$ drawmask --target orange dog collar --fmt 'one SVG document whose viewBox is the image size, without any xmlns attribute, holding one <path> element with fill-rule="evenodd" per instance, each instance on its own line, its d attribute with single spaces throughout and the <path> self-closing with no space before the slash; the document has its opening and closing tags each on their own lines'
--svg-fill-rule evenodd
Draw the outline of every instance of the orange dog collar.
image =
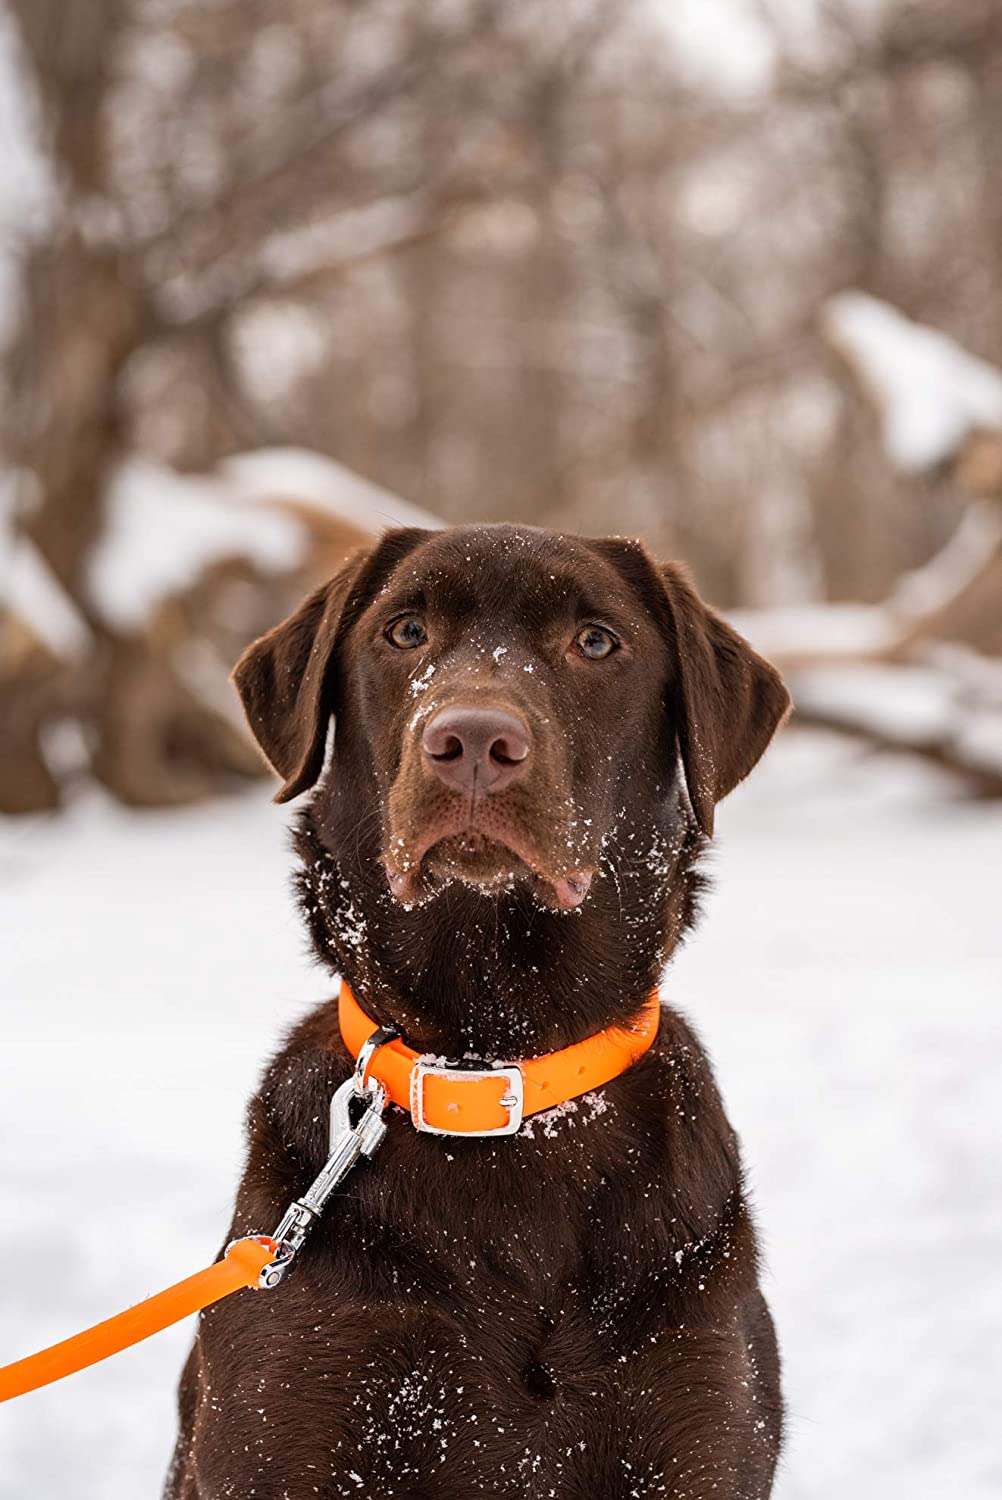
<svg viewBox="0 0 1002 1500">
<path fill-rule="evenodd" d="M 416 1052 L 391 1032 L 383 1032 L 362 1008 L 343 979 L 338 999 L 340 1031 L 346 1046 L 356 1060 L 367 1050 L 361 1073 L 383 1085 L 390 1100 L 410 1113 L 415 1129 L 431 1133 L 462 1136 L 514 1135 L 525 1116 L 547 1110 L 603 1086 L 627 1070 L 650 1048 L 658 1032 L 661 1002 L 654 991 L 631 1023 L 606 1029 L 572 1046 L 529 1060 L 477 1069 Z"/>
</svg>

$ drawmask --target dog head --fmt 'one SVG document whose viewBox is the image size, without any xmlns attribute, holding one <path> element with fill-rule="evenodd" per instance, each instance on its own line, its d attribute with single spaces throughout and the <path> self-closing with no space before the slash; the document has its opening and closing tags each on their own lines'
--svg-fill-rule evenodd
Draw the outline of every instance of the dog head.
<svg viewBox="0 0 1002 1500">
<path fill-rule="evenodd" d="M 776 671 L 698 598 L 682 568 L 654 563 L 638 541 L 594 540 L 511 526 L 482 526 L 441 531 L 393 530 L 307 599 L 294 615 L 248 648 L 234 673 L 253 734 L 284 783 L 276 800 L 292 799 L 322 778 L 330 721 L 335 733 L 327 782 L 340 826 L 378 828 L 379 858 L 391 897 L 408 907 L 429 901 L 456 881 L 490 895 L 526 887 L 543 906 L 567 912 L 585 904 L 625 805 L 634 828 L 657 822 L 658 809 L 673 792 L 680 764 L 694 817 L 704 836 L 712 833 L 715 804 L 752 769 L 788 708 L 788 696 Z"/>
</svg>

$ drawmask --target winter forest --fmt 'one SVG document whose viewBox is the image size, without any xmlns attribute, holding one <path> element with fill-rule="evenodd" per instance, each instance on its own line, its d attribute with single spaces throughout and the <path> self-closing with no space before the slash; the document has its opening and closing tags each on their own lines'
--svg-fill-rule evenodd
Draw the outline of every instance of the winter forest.
<svg viewBox="0 0 1002 1500">
<path fill-rule="evenodd" d="M 995 0 L 550 0 L 0 0 L 0 1017 L 0 1207 L 25 1244 L 0 1299 L 0 1363 L 137 1299 L 210 1253 L 232 1191 L 244 1100 L 270 1047 L 330 980 L 309 966 L 290 894 L 287 826 L 227 678 L 239 652 L 383 526 L 509 520 L 573 532 L 642 535 L 656 555 L 686 560 L 701 591 L 785 671 L 795 716 L 755 777 L 722 808 L 704 921 L 664 984 L 706 1040 L 746 1145 L 792 1409 L 779 1500 L 988 1500 L 1002 1488 L 994 1403 L 1002 1341 L 1002 1223 L 995 1141 L 1002 1070 L 1002 13 Z M 184 1329 L 0 1416 L 0 1496 L 124 1500 L 159 1493 Z M 735 1002 L 735 960 L 762 998 L 753 1014 Z"/>
<path fill-rule="evenodd" d="M 75 774 L 92 774 L 128 805 L 185 803 L 259 767 L 229 721 L 225 673 L 235 653 L 357 537 L 386 516 L 354 475 L 449 521 L 509 519 L 574 530 L 642 533 L 656 550 L 688 560 L 705 595 L 722 607 L 885 606 L 881 618 L 854 622 L 852 650 L 902 665 L 939 657 L 937 691 L 969 713 L 998 709 L 998 693 L 968 654 L 999 651 L 998 515 L 1002 488 L 1002 298 L 998 269 L 1002 38 L 994 5 L 665 6 L 592 0 L 546 8 L 503 4 L 229 5 L 86 0 L 72 6 L 12 0 L 4 17 L 3 416 L 5 551 L 0 690 L 11 741 L 0 786 L 0 805 L 15 813 L 57 805 Z M 790 620 L 784 653 L 848 647 L 834 625 Z M 811 690 L 803 714 L 866 720 L 866 703 Z M 1002 785 L 1000 760 L 983 746 L 969 771 L 989 791 Z M 948 737 L 893 726 L 950 760 L 968 758 Z M 271 450 L 291 448 L 333 460 L 342 470 Z M 128 727 L 140 703 L 148 723 L 140 744 Z"/>
</svg>

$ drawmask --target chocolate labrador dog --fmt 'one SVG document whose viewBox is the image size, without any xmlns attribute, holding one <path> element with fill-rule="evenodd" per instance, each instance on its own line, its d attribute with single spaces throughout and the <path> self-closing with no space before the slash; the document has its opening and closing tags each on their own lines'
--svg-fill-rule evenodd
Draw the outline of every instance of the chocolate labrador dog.
<svg viewBox="0 0 1002 1500">
<path fill-rule="evenodd" d="M 382 1151 L 347 1177 L 278 1290 L 236 1295 L 204 1313 L 180 1389 L 180 1437 L 166 1492 L 174 1500 L 306 1500 L 310 1497 L 558 1497 L 562 1500 L 759 1500 L 770 1493 L 783 1430 L 778 1358 L 771 1318 L 758 1285 L 756 1244 L 737 1147 L 703 1050 L 682 1017 L 663 1008 L 652 1044 L 600 1088 L 562 1087 L 552 1108 L 530 1115 L 514 1084 L 601 1054 L 635 1024 L 698 908 L 700 856 L 712 832 L 715 806 L 756 764 L 789 705 L 779 674 L 700 601 L 681 567 L 655 564 L 637 541 L 586 539 L 513 526 L 391 531 L 246 652 L 234 674 L 252 730 L 283 784 L 278 801 L 315 789 L 298 822 L 299 891 L 317 955 L 344 979 L 370 1026 L 392 1028 L 437 1080 L 482 1081 L 502 1061 L 499 1129 L 431 1129 L 411 1094 L 411 1114 L 391 1106 Z M 326 1161 L 329 1101 L 355 1063 L 333 1000 L 296 1026 L 249 1106 L 247 1162 L 229 1235 L 269 1232 Z"/>
</svg>

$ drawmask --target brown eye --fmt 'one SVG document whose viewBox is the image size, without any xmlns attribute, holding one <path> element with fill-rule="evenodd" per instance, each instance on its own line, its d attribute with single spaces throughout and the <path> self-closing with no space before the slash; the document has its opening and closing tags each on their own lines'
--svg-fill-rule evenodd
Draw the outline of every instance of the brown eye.
<svg viewBox="0 0 1002 1500">
<path fill-rule="evenodd" d="M 574 643 L 581 655 L 591 660 L 601 660 L 610 656 L 618 647 L 618 642 L 611 632 L 599 626 L 589 625 L 578 632 Z"/>
<path fill-rule="evenodd" d="M 427 634 L 420 618 L 414 615 L 400 617 L 385 632 L 387 639 L 395 646 L 403 650 L 415 649 L 427 641 Z"/>
</svg>

